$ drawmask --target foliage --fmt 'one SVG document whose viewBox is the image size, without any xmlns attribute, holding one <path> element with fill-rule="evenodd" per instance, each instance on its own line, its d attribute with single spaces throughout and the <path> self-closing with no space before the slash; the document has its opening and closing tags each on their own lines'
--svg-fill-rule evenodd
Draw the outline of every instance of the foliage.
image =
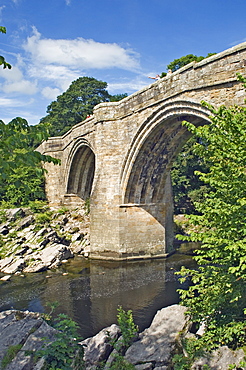
<svg viewBox="0 0 246 370">
<path fill-rule="evenodd" d="M 19 117 L 17 117 L 7 124 L 0 120 L 0 203 L 7 202 L 9 206 L 13 206 L 28 205 L 29 201 L 33 201 L 37 199 L 45 200 L 44 187 L 44 170 L 41 165 L 41 162 L 47 162 L 60 163 L 56 159 L 49 156 L 43 155 L 34 149 L 34 143 L 47 139 L 49 135 L 48 126 L 44 124 L 33 126 L 29 126 L 26 120 Z"/>
<path fill-rule="evenodd" d="M 125 311 L 120 305 L 118 309 L 117 320 L 117 321 L 121 331 L 122 336 L 120 340 L 120 345 L 124 347 L 124 348 L 128 348 L 132 343 L 133 339 L 136 337 L 138 331 L 138 327 L 134 322 L 132 312 L 131 310 Z"/>
<path fill-rule="evenodd" d="M 90 198 L 88 198 L 85 200 L 84 207 L 85 215 L 89 215 L 90 211 Z"/>
<path fill-rule="evenodd" d="M 123 94 L 110 95 L 110 102 L 117 102 L 123 99 L 129 95 L 127 93 L 123 93 Z"/>
<path fill-rule="evenodd" d="M 182 354 L 174 354 L 172 361 L 174 366 L 174 370 L 190 370 L 192 365 L 196 359 L 202 356 L 203 355 L 203 351 L 198 344 L 197 340 L 194 338 L 190 338 L 192 339 L 186 339 L 182 340 Z M 203 370 L 208 369 L 210 368 L 207 365 L 203 365 Z M 185 351 L 185 356 L 184 354 Z"/>
<path fill-rule="evenodd" d="M 180 57 L 182 58 L 175 59 L 167 65 L 167 69 L 172 71 L 173 72 L 174 72 L 186 65 L 194 61 L 197 62 L 201 61 L 202 60 L 215 54 L 217 53 L 208 53 L 208 54 L 206 57 L 193 55 L 194 54 L 190 54 Z"/>
<path fill-rule="evenodd" d="M 123 356 L 118 353 L 114 355 L 114 360 L 112 364 L 110 365 L 109 369 L 112 370 L 134 370 L 135 368 L 136 367 L 132 364 L 126 361 L 126 360 Z"/>
<path fill-rule="evenodd" d="M 51 310 L 49 314 L 45 315 L 45 317 L 52 325 L 57 331 L 55 337 L 55 341 L 45 346 L 42 350 L 38 351 L 37 356 L 45 358 L 45 363 L 44 370 L 68 370 L 72 369 L 76 370 L 80 370 L 84 369 L 83 354 L 83 347 L 78 344 L 81 338 L 79 338 L 77 333 L 78 325 L 71 319 L 64 314 L 59 314 L 57 318 L 56 317 L 52 323 L 51 315 L 59 303 L 55 302 L 50 304 Z"/>
<path fill-rule="evenodd" d="M 130 370 L 136 368 L 124 358 L 125 351 L 129 348 L 133 341 L 136 337 L 138 332 L 138 328 L 135 324 L 133 319 L 132 310 L 125 311 L 120 305 L 117 311 L 118 311 L 117 317 L 117 321 L 120 328 L 121 333 L 121 337 L 117 340 L 112 341 L 112 344 L 115 350 L 115 352 L 113 356 L 113 360 L 109 368 L 109 369 L 114 370 L 119 370 L 117 369 L 126 370 Z"/>
<path fill-rule="evenodd" d="M 181 269 L 182 282 L 188 279 L 192 282 L 188 290 L 180 289 L 182 303 L 189 308 L 188 312 L 193 322 L 205 324 L 205 333 L 201 339 L 201 344 L 210 349 L 220 345 L 227 345 L 233 349 L 246 344 L 245 304 L 246 288 L 246 226 L 245 222 L 246 208 L 246 195 L 245 191 L 246 175 L 246 108 L 235 106 L 227 108 L 223 106 L 217 109 L 203 102 L 211 111 L 211 124 L 196 128 L 193 124 L 186 122 L 184 123 L 193 134 L 206 142 L 206 147 L 197 144 L 194 151 L 205 159 L 205 163 L 209 163 L 210 167 L 208 173 L 198 172 L 200 179 L 211 186 L 211 190 L 206 195 L 202 203 L 194 203 L 200 215 L 189 216 L 191 222 L 197 226 L 200 232 L 192 231 L 189 237 L 180 236 L 181 239 L 203 243 L 195 258 L 198 264 L 198 270 Z M 243 78 L 244 85 L 246 88 L 246 80 Z"/>
<path fill-rule="evenodd" d="M 209 186 L 204 184 L 195 173 L 195 171 L 206 172 L 208 171 L 208 165 L 205 164 L 204 159 L 200 156 L 194 153 L 194 148 L 197 144 L 204 145 L 200 140 L 193 136 L 189 140 L 184 146 L 174 162 L 171 173 L 173 193 L 174 205 L 174 214 L 184 213 L 189 214 L 196 213 L 194 206 L 194 202 L 200 202 L 203 198 L 205 194 L 209 191 Z"/>
<path fill-rule="evenodd" d="M 50 223 L 50 222 L 52 218 L 52 211 L 48 211 L 48 210 L 42 213 L 38 213 L 35 215 L 35 219 L 37 226 L 43 226 Z"/>
<path fill-rule="evenodd" d="M 21 344 L 16 344 L 18 345 L 13 345 L 8 348 L 7 351 L 2 360 L 1 367 L 3 369 L 5 369 L 11 362 L 15 357 L 17 354 L 21 349 L 23 345 Z"/>
<path fill-rule="evenodd" d="M 0 56 L 0 65 L 3 65 L 4 70 L 6 68 L 11 69 L 12 67 L 9 63 L 8 64 L 3 56 Z M 4 26 L 0 26 L 0 32 L 6 34 L 6 28 Z"/>
<path fill-rule="evenodd" d="M 120 94 L 112 96 L 106 91 L 107 84 L 106 82 L 100 81 L 92 77 L 81 77 L 72 82 L 68 89 L 47 107 L 47 111 L 48 115 L 41 119 L 41 123 L 48 122 L 51 124 L 50 134 L 53 136 L 58 136 L 62 135 L 70 129 L 76 124 L 82 121 L 93 113 L 93 109 L 98 103 L 113 101 L 118 101 L 128 95 L 124 94 Z"/>
</svg>

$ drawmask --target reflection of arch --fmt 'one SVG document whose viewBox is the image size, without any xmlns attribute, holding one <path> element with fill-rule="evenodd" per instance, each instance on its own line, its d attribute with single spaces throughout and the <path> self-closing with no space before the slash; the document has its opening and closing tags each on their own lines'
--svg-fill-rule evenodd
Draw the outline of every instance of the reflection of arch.
<svg viewBox="0 0 246 370">
<path fill-rule="evenodd" d="M 209 122 L 209 116 L 211 113 L 208 109 L 195 102 L 181 101 L 173 101 L 163 106 L 151 115 L 140 128 L 133 139 L 131 147 L 128 152 L 124 165 L 121 180 L 123 192 L 123 203 L 143 204 L 158 203 L 163 201 L 166 178 L 168 172 L 171 168 L 173 161 L 184 143 L 190 135 L 187 129 L 182 125 L 182 121 L 188 121 L 198 126 Z"/>
<path fill-rule="evenodd" d="M 83 139 L 79 139 L 75 144 L 72 149 L 69 157 L 68 164 L 67 193 L 70 194 L 75 194 L 84 200 L 90 197 L 92 189 L 93 182 L 95 170 L 95 155 L 87 141 Z"/>
</svg>

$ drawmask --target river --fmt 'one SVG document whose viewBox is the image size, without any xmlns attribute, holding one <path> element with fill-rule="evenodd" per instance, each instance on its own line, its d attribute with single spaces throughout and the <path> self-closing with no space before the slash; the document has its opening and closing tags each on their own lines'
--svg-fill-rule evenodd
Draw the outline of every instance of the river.
<svg viewBox="0 0 246 370">
<path fill-rule="evenodd" d="M 84 338 L 94 335 L 103 328 L 116 322 L 117 308 L 120 304 L 125 310 L 132 309 L 134 320 L 141 330 L 149 326 L 157 310 L 178 302 L 180 297 L 176 291 L 180 286 L 176 272 L 181 266 L 194 267 L 194 263 L 190 255 L 177 253 L 165 259 L 118 263 L 109 262 L 89 261 L 80 257 L 72 259 L 55 271 L 50 271 L 34 274 L 27 274 L 23 276 L 13 276 L 9 282 L 1 282 L 0 289 L 0 311 L 11 309 L 27 310 L 41 312 L 50 312 L 47 303 L 56 301 L 60 303 L 55 313 L 65 313 L 78 323 L 80 328 L 80 335 Z"/>
</svg>

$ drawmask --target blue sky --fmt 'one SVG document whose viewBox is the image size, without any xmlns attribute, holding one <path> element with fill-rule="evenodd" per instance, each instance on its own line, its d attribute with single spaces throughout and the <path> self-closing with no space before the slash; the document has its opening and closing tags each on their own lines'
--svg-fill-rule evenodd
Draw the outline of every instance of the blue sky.
<svg viewBox="0 0 246 370">
<path fill-rule="evenodd" d="M 45 115 L 48 104 L 68 88 L 71 82 L 82 76 L 93 77 L 108 83 L 108 90 L 111 94 L 124 93 L 130 94 L 153 82 L 148 77 L 166 70 L 167 63 L 188 53 L 205 56 L 210 52 L 220 52 L 246 40 L 246 0 L 240 0 L 177 0 L 173 1 L 159 0 L 8 0 L 0 0 L 0 25 L 7 27 L 7 35 L 0 34 L 0 53 L 14 67 L 10 70 L 0 68 L 0 119 L 7 123 L 16 116 L 26 118 L 30 124 L 36 124 Z"/>
</svg>

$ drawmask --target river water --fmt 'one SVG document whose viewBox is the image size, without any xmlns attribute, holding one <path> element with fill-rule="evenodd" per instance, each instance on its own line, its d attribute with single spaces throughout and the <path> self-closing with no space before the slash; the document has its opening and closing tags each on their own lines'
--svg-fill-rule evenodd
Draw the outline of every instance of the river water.
<svg viewBox="0 0 246 370">
<path fill-rule="evenodd" d="M 157 310 L 178 302 L 179 298 L 176 290 L 181 286 L 175 273 L 181 266 L 194 267 L 194 262 L 189 254 L 177 253 L 166 259 L 121 263 L 90 261 L 78 257 L 61 266 L 58 270 L 35 274 L 28 274 L 24 276 L 13 276 L 9 282 L 1 282 L 0 289 L 0 310 L 15 309 L 43 312 L 50 312 L 47 303 L 56 301 L 60 304 L 54 313 L 64 313 L 68 315 L 79 324 L 81 336 L 85 338 L 94 335 L 103 328 L 116 322 L 117 309 L 120 304 L 125 310 L 132 309 L 134 320 L 141 330 L 149 326 Z"/>
</svg>

